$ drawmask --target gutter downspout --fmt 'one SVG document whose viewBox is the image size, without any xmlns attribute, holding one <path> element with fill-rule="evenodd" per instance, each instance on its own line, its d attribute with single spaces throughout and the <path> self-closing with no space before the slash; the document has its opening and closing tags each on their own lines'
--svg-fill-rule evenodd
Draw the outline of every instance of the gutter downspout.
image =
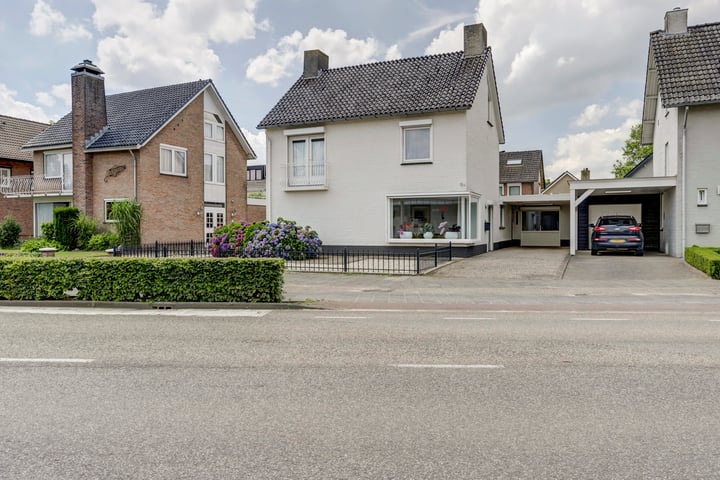
<svg viewBox="0 0 720 480">
<path fill-rule="evenodd" d="M 135 155 L 132 150 L 128 150 L 133 160 L 133 197 L 134 201 L 137 201 L 137 159 Z"/>
<path fill-rule="evenodd" d="M 682 157 L 681 161 L 682 177 L 682 191 L 681 206 L 682 226 L 681 249 L 681 257 L 684 258 L 687 239 L 687 214 L 686 210 L 687 206 L 687 200 L 686 196 L 687 186 L 686 165 L 687 145 L 687 125 L 689 110 L 689 106 L 686 106 L 684 116 L 682 131 Z"/>
</svg>

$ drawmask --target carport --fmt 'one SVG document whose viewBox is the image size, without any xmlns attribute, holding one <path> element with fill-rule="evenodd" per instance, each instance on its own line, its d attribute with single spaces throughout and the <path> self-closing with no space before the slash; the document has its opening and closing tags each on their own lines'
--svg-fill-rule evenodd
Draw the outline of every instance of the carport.
<svg viewBox="0 0 720 480">
<path fill-rule="evenodd" d="M 612 179 L 584 180 L 570 182 L 570 254 L 575 255 L 577 250 L 587 249 L 589 240 L 589 224 L 596 220 L 590 216 L 596 214 L 628 214 L 636 216 L 643 225 L 646 249 L 664 251 L 668 241 L 665 237 L 665 230 L 669 233 L 674 225 L 675 212 L 672 208 L 676 185 L 676 177 L 655 177 Z"/>
</svg>

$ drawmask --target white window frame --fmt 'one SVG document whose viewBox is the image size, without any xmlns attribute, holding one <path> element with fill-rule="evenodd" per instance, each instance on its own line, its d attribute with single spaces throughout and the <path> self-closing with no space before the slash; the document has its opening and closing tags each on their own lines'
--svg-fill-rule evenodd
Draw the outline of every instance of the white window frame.
<svg viewBox="0 0 720 480">
<path fill-rule="evenodd" d="M 697 191 L 697 205 L 700 206 L 707 206 L 708 204 L 708 188 L 698 188 Z"/>
<path fill-rule="evenodd" d="M 43 175 L 45 179 L 49 179 L 62 178 L 63 164 L 63 157 L 62 153 L 58 152 L 46 152 L 43 157 Z M 57 175 L 51 175 L 53 176 L 48 175 L 48 167 L 47 169 L 48 161 L 48 157 L 55 156 L 59 161 L 59 165 L 60 173 Z"/>
<path fill-rule="evenodd" d="M 507 186 L 507 196 L 519 196 L 522 195 L 522 184 L 520 183 L 508 183 Z M 513 195 L 511 192 L 513 187 L 517 187 L 518 189 L 518 193 L 517 195 Z"/>
<path fill-rule="evenodd" d="M 293 136 L 288 137 L 288 157 L 287 184 L 289 188 L 298 187 L 315 187 L 327 185 L 327 148 L 325 134 L 317 135 Z M 305 142 L 305 157 L 303 160 L 305 172 L 304 175 L 295 175 L 293 170 L 301 164 L 296 165 L 294 155 L 294 149 L 293 145 L 297 142 Z M 315 164 L 313 156 L 313 141 L 322 140 L 323 144 L 323 157 L 322 164 Z M 313 175 L 313 171 L 318 168 L 322 170 L 322 174 L 318 175 Z"/>
<path fill-rule="evenodd" d="M 204 138 L 210 140 L 216 141 L 221 143 L 225 143 L 225 127 L 224 123 L 219 123 L 214 120 L 207 120 L 208 115 L 206 111 L 206 118 L 204 121 Z M 216 114 L 209 114 L 212 116 L 216 117 Z"/>
<path fill-rule="evenodd" d="M 8 186 L 10 182 L 10 178 L 12 175 L 12 169 L 9 167 L 0 167 L 0 186 Z"/>
<path fill-rule="evenodd" d="M 203 166 L 204 180 L 205 183 L 221 185 L 225 185 L 226 177 L 226 171 L 225 156 L 209 153 L 205 153 Z M 208 157 L 210 160 L 210 177 L 208 180 L 206 169 Z M 223 175 L 221 180 L 219 177 L 220 165 L 222 165 L 222 169 Z"/>
<path fill-rule="evenodd" d="M 401 128 L 402 156 L 401 162 L 403 165 L 422 164 L 433 163 L 433 138 L 432 119 L 422 119 L 421 120 L 403 121 L 398 123 Z M 406 134 L 410 131 L 416 131 L 419 130 L 428 130 L 428 157 L 422 158 L 407 159 L 406 142 Z"/>
<path fill-rule="evenodd" d="M 161 144 L 160 148 L 159 169 L 161 174 L 166 175 L 170 175 L 183 177 L 187 177 L 187 164 L 188 166 L 187 149 L 185 148 L 176 146 Z M 167 149 L 171 154 L 171 166 L 170 170 L 163 170 L 162 159 L 162 151 Z M 184 172 L 175 172 L 175 157 L 176 153 L 182 153 L 184 157 Z"/>
<path fill-rule="evenodd" d="M 129 199 L 125 198 L 113 198 L 111 199 L 104 199 L 104 223 L 117 223 L 118 221 L 114 219 L 109 218 L 108 215 L 108 205 L 122 201 L 125 201 Z"/>
</svg>

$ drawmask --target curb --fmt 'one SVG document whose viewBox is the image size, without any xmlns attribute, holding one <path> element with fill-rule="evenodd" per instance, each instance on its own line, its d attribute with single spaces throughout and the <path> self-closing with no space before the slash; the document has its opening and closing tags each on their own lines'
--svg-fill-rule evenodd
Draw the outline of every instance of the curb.
<svg viewBox="0 0 720 480">
<path fill-rule="evenodd" d="M 317 305 L 310 305 L 300 302 L 262 303 L 232 302 L 219 302 L 215 303 L 203 302 L 102 302 L 74 300 L 0 300 L 0 307 L 40 307 L 63 308 L 114 308 L 140 310 L 202 309 L 235 309 L 272 310 L 321 310 L 327 308 Z"/>
</svg>

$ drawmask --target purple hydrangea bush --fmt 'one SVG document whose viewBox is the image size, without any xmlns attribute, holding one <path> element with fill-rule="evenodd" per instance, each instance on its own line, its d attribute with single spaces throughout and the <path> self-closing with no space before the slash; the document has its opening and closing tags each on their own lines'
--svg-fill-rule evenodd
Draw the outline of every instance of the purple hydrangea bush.
<svg viewBox="0 0 720 480">
<path fill-rule="evenodd" d="M 247 258 L 275 257 L 290 260 L 296 260 L 318 257 L 322 243 L 316 231 L 308 226 L 299 226 L 293 221 L 278 218 L 277 222 L 233 223 L 216 229 L 215 234 L 209 246 L 213 256 L 218 257 L 240 256 Z"/>
</svg>

